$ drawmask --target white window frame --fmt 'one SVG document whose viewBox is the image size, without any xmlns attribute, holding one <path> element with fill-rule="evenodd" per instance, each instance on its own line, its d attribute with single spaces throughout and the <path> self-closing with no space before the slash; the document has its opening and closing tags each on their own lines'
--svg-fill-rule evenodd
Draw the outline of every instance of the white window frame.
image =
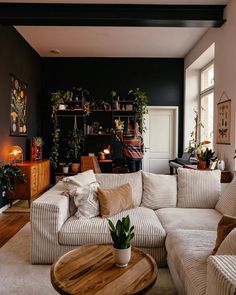
<svg viewBox="0 0 236 295">
<path fill-rule="evenodd" d="M 215 83 L 211 86 L 203 90 L 201 90 L 202 78 L 202 74 L 206 69 L 212 65 L 214 65 L 214 60 L 211 61 L 201 69 L 200 68 L 199 83 L 199 108 L 200 120 L 201 122 L 202 112 L 202 106 L 201 108 L 202 97 L 213 93 L 213 97 L 214 95 L 214 91 Z M 201 126 L 199 126 L 199 140 L 201 141 L 202 136 L 201 135 L 201 130 L 202 132 Z M 214 135 L 213 133 L 213 137 L 214 139 Z M 211 144 L 213 145 L 213 141 Z M 214 113 L 213 116 L 214 118 Z M 215 80 L 215 77 L 214 78 Z"/>
</svg>

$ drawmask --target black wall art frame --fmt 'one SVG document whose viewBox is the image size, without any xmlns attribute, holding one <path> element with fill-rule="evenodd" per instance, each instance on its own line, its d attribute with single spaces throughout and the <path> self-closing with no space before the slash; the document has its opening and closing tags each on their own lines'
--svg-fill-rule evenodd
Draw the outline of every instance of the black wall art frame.
<svg viewBox="0 0 236 295">
<path fill-rule="evenodd" d="M 27 136 L 27 118 L 26 114 L 27 104 L 27 84 L 16 77 L 14 75 L 10 74 L 11 83 L 10 102 L 10 135 L 13 136 Z"/>
</svg>

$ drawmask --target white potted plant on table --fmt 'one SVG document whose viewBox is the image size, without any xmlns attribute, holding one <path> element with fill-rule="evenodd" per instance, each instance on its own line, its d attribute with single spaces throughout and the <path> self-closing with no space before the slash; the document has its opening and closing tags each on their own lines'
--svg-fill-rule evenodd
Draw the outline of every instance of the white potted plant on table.
<svg viewBox="0 0 236 295">
<path fill-rule="evenodd" d="M 128 214 L 127 216 L 122 218 L 122 220 L 118 220 L 115 226 L 112 221 L 108 218 L 109 228 L 113 242 L 113 255 L 115 264 L 119 267 L 123 267 L 127 266 L 129 261 L 131 257 L 131 246 L 130 242 L 134 237 L 134 226 L 130 226 L 130 219 Z"/>
</svg>

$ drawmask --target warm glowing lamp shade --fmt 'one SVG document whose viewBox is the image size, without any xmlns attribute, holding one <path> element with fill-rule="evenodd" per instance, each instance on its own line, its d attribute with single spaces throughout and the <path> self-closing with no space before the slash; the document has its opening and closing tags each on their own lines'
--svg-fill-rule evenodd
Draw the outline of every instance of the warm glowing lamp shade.
<svg viewBox="0 0 236 295">
<path fill-rule="evenodd" d="M 17 162 L 23 161 L 23 151 L 21 147 L 19 146 L 10 146 L 8 149 L 8 155 L 9 163 L 12 164 L 16 163 Z"/>
</svg>

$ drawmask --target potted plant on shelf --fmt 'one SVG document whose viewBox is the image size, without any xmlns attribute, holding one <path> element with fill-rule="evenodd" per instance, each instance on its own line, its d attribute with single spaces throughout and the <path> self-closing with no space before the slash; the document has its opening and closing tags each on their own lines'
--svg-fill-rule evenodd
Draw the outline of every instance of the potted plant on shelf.
<svg viewBox="0 0 236 295">
<path fill-rule="evenodd" d="M 205 169 L 209 167 L 210 161 L 210 160 L 214 159 L 214 154 L 216 153 L 211 150 L 212 149 L 206 148 L 205 150 L 201 150 L 201 152 L 198 156 L 198 161 L 199 159 L 198 165 L 198 169 Z"/>
<path fill-rule="evenodd" d="M 79 171 L 79 167 L 80 157 L 83 151 L 84 145 L 84 141 L 85 139 L 82 131 L 77 129 L 76 130 L 70 131 L 67 136 L 66 139 L 66 148 L 65 146 L 66 152 L 66 157 L 71 163 L 71 171 L 75 173 L 78 173 Z"/>
<path fill-rule="evenodd" d="M 63 173 L 66 174 L 69 172 L 69 168 L 71 164 L 72 163 L 66 162 L 64 164 L 63 162 L 62 169 Z"/>
<path fill-rule="evenodd" d="M 134 237 L 134 226 L 130 226 L 130 219 L 128 214 L 127 216 L 122 218 L 122 220 L 118 220 L 115 226 L 112 221 L 108 219 L 109 226 L 109 230 L 113 241 L 113 255 L 115 264 L 119 267 L 123 267 L 127 266 L 129 261 L 131 257 L 131 241 Z"/>
<path fill-rule="evenodd" d="M 64 100 L 64 93 L 65 92 L 57 90 L 59 91 L 52 92 L 51 95 L 52 112 L 51 117 L 54 118 L 56 114 L 56 112 L 60 109 L 65 109 Z"/>
<path fill-rule="evenodd" d="M 147 115 L 147 110 L 148 98 L 145 92 L 144 92 L 138 88 L 137 88 L 133 90 L 129 90 L 128 94 L 129 98 L 133 100 L 133 110 L 140 127 L 140 128 L 141 133 L 144 129 L 144 119 L 143 117 L 146 113 Z"/>
</svg>

